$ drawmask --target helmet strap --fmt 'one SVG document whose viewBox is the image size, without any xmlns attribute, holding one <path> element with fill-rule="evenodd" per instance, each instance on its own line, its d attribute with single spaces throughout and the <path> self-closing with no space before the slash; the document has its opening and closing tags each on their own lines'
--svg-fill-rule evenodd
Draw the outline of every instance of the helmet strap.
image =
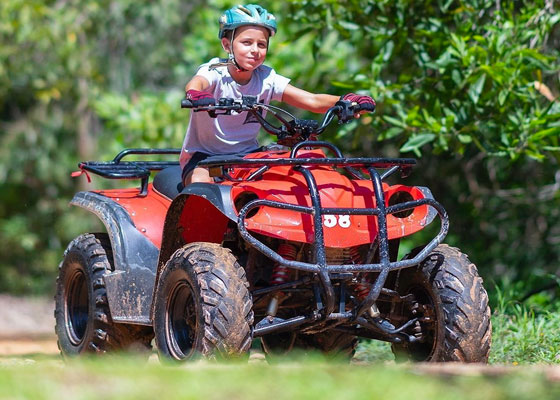
<svg viewBox="0 0 560 400">
<path fill-rule="evenodd" d="M 232 31 L 230 43 L 231 49 L 230 47 L 230 52 L 228 52 L 228 58 L 230 62 L 234 65 L 237 70 L 237 72 L 246 72 L 247 70 L 241 67 L 238 63 L 235 58 L 233 47 L 233 42 L 235 38 L 235 33 L 236 29 L 233 29 Z"/>
<path fill-rule="evenodd" d="M 237 70 L 237 72 L 246 72 L 247 70 L 243 68 L 238 64 L 236 60 L 232 48 L 232 52 L 228 54 L 228 63 L 232 64 Z"/>
</svg>

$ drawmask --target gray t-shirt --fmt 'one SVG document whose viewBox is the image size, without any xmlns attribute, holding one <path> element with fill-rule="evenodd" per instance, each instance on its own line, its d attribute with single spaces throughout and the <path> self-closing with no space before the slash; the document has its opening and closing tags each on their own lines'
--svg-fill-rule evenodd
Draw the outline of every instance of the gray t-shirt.
<svg viewBox="0 0 560 400">
<path fill-rule="evenodd" d="M 220 115 L 216 118 L 211 118 L 207 112 L 192 112 L 180 156 L 180 163 L 183 168 L 194 152 L 200 151 L 205 153 L 217 155 L 239 153 L 258 148 L 257 137 L 260 127 L 256 119 L 247 112 L 237 113 L 230 115 Z M 250 81 L 243 86 L 233 80 L 226 66 L 222 66 L 212 69 L 208 66 L 218 63 L 220 59 L 216 58 L 200 66 L 196 74 L 207 79 L 210 84 L 209 91 L 216 100 L 223 97 L 239 99 L 243 96 L 256 96 L 258 101 L 267 104 L 272 100 L 281 101 L 285 89 L 289 83 L 289 79 L 278 74 L 272 68 L 262 65 L 254 70 Z"/>
</svg>

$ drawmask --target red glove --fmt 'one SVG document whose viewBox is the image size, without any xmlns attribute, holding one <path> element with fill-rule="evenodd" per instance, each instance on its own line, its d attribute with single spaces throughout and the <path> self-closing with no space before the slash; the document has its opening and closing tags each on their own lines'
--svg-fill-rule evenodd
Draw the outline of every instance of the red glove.
<svg viewBox="0 0 560 400">
<path fill-rule="evenodd" d="M 357 103 L 358 107 L 358 111 L 363 111 L 374 112 L 376 105 L 375 100 L 369 96 L 359 95 L 353 93 L 349 93 L 341 97 L 342 101 L 343 100 L 349 101 L 353 103 Z"/>
<path fill-rule="evenodd" d="M 192 105 L 196 107 L 215 105 L 216 101 L 210 93 L 191 89 L 186 92 L 186 98 L 191 101 Z"/>
</svg>

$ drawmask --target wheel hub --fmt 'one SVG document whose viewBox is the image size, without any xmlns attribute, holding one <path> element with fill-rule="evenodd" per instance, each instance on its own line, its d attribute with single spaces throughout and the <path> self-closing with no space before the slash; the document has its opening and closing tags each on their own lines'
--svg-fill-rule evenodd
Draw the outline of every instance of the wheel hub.
<svg viewBox="0 0 560 400">
<path fill-rule="evenodd" d="M 166 330 L 167 334 L 167 340 L 169 344 L 169 349 L 174 358 L 183 359 L 187 357 L 193 352 L 196 328 L 196 312 L 192 289 L 189 283 L 183 280 L 176 283 L 168 300 L 166 322 L 168 326 Z"/>
<path fill-rule="evenodd" d="M 76 346 L 82 343 L 86 332 L 88 322 L 89 306 L 88 292 L 87 288 L 85 274 L 81 269 L 76 269 L 67 282 L 66 289 L 68 294 L 67 297 L 65 312 L 66 327 L 67 333 L 71 343 Z"/>
</svg>

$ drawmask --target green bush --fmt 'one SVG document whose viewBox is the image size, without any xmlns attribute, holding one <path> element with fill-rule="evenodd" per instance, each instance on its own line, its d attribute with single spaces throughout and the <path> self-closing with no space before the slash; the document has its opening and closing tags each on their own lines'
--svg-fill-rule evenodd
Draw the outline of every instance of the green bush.
<svg viewBox="0 0 560 400">
<path fill-rule="evenodd" d="M 296 0 L 281 2 L 261 2 L 278 16 L 280 32 L 272 39 L 268 63 L 305 90 L 338 94 L 354 91 L 370 92 L 378 101 L 377 112 L 324 135 L 353 155 L 421 156 L 420 166 L 407 183 L 428 186 L 449 211 L 452 223 L 448 242 L 464 249 L 486 277 L 507 276 L 517 281 L 558 271 L 560 228 L 559 160 L 560 102 L 548 99 L 558 95 L 560 62 L 560 13 L 556 2 L 434 1 Z M 57 262 L 66 243 L 81 229 L 99 229 L 81 213 L 70 214 L 66 205 L 75 190 L 93 187 L 68 177 L 79 159 L 109 159 L 124 146 L 179 147 L 189 114 L 177 108 L 184 86 L 199 64 L 223 53 L 216 35 L 218 14 L 235 3 L 222 0 L 205 2 L 172 0 L 142 3 L 125 0 L 68 2 L 9 0 L 0 5 L 0 249 L 0 291 L 44 292 L 52 288 Z"/>
</svg>

